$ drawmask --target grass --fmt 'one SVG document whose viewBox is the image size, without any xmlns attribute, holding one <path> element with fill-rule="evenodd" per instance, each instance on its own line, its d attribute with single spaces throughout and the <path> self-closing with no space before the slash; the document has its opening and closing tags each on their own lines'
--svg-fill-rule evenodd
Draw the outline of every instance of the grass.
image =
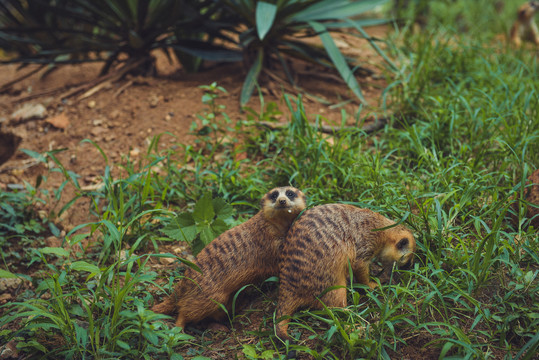
<svg viewBox="0 0 539 360">
<path fill-rule="evenodd" d="M 2 306 L 0 338 L 2 343 L 14 338 L 22 351 L 38 356 L 77 358 L 214 358 L 236 356 L 249 359 L 285 357 L 272 336 L 274 297 L 263 287 L 256 295 L 255 309 L 242 316 L 231 314 L 232 332 L 220 337 L 196 330 L 184 334 L 168 327 L 161 317 L 148 310 L 155 292 L 169 291 L 178 272 L 156 274 L 150 258 L 172 254 L 151 255 L 170 240 L 167 234 L 177 217 L 171 210 L 196 216 L 198 200 L 222 205 L 221 197 L 237 211 L 233 221 L 227 218 L 227 228 L 255 213 L 257 199 L 270 187 L 290 183 L 308 193 L 310 205 L 332 202 L 345 202 L 373 209 L 412 228 L 419 244 L 414 269 L 394 272 L 391 279 L 375 291 L 367 291 L 350 283 L 349 308 L 299 312 L 293 319 L 289 331 L 299 342 L 287 348 L 317 358 L 392 358 L 420 352 L 429 358 L 532 359 L 538 347 L 539 311 L 539 237 L 525 216 L 525 203 L 512 207 L 514 195 L 522 192 L 524 180 L 539 164 L 539 79 L 535 54 L 526 50 L 510 51 L 475 34 L 473 28 L 467 33 L 430 25 L 422 34 L 407 34 L 406 42 L 394 41 L 393 53 L 400 70 L 386 94 L 388 107 L 395 115 L 390 124 L 374 136 L 345 130 L 332 138 L 315 131 L 308 123 L 323 118 L 306 114 L 299 97 L 285 96 L 290 125 L 279 133 L 265 130 L 252 133 L 252 122 L 271 119 L 277 112 L 273 104 L 264 104 L 260 113 L 255 112 L 233 127 L 218 99 L 223 89 L 212 83 L 203 99 L 208 108 L 193 127 L 201 142 L 176 150 L 157 151 L 158 137 L 148 149 L 146 161 L 138 165 L 127 162 L 125 178 L 114 179 L 107 167 L 103 173 L 104 188 L 80 195 L 93 199 L 91 211 L 99 220 L 68 232 L 66 240 L 71 247 L 93 238 L 94 245 L 76 253 L 57 248 L 42 248 L 35 260 L 42 270 L 31 279 L 37 288 L 18 295 L 18 301 Z M 27 196 L 3 194 L 0 204 L 11 206 L 23 227 L 5 230 L 10 241 L 21 236 L 39 241 L 39 234 L 47 230 L 34 214 L 23 211 L 30 200 Z M 3 277 L 21 271 L 4 266 Z M 66 182 L 77 178 L 65 170 Z M 518 217 L 516 224 L 511 221 L 512 213 Z M 59 339 L 54 345 L 46 338 Z"/>
</svg>

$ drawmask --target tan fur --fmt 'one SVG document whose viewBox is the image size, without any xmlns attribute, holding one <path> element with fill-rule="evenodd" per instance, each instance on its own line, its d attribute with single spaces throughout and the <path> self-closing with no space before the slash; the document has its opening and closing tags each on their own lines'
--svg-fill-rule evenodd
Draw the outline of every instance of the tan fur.
<svg viewBox="0 0 539 360">
<path fill-rule="evenodd" d="M 536 45 L 539 45 L 539 32 L 536 24 L 534 20 L 534 16 L 539 9 L 539 1 L 530 1 L 523 4 L 519 9 L 517 13 L 517 18 L 510 30 L 510 37 L 512 42 L 515 46 L 520 47 L 523 41 L 528 41 L 532 42 Z"/>
<path fill-rule="evenodd" d="M 197 322 L 207 318 L 220 319 L 224 314 L 218 303 L 230 307 L 231 295 L 245 285 L 253 283 L 278 274 L 278 264 L 282 243 L 291 224 L 305 207 L 305 195 L 299 190 L 292 187 L 274 188 L 261 199 L 261 210 L 248 221 L 225 232 L 215 239 L 198 254 L 194 263 L 201 269 L 202 273 L 189 268 L 176 286 L 174 294 L 152 308 L 154 312 L 169 314 L 177 314 L 176 326 L 183 327 L 188 323 Z"/>
<path fill-rule="evenodd" d="M 416 243 L 412 233 L 401 224 L 382 231 L 372 231 L 396 224 L 394 222 L 373 211 L 343 204 L 327 204 L 307 210 L 292 226 L 284 244 L 279 267 L 280 273 L 279 293 L 276 319 L 293 315 L 296 310 L 302 307 L 321 308 L 318 296 L 331 286 L 346 286 L 349 278 L 349 263 L 355 281 L 373 288 L 377 285 L 369 279 L 369 266 L 375 256 L 388 268 L 395 262 L 402 266 L 411 264 Z M 319 298 L 327 307 L 343 307 L 347 305 L 346 288 L 340 288 L 326 293 Z M 277 323 L 276 334 L 282 340 L 289 339 L 287 332 L 289 319 L 283 319 Z"/>
</svg>

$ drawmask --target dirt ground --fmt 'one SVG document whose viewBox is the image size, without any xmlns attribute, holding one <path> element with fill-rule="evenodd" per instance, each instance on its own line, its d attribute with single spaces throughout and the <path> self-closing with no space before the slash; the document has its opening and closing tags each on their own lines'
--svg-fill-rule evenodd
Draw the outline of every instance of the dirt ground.
<svg viewBox="0 0 539 360">
<path fill-rule="evenodd" d="M 81 93 L 62 101 L 61 97 L 78 86 L 97 77 L 102 64 L 94 63 L 62 66 L 45 76 L 46 68 L 6 88 L 3 86 L 35 69 L 34 65 L 19 70 L 16 64 L 0 65 L 0 132 L 17 134 L 22 140 L 19 147 L 40 153 L 57 149 L 67 149 L 56 155 L 64 166 L 79 175 L 81 186 L 90 186 L 98 181 L 106 164 L 96 148 L 89 143 L 80 143 L 84 139 L 94 140 L 108 157 L 111 164 L 117 164 L 128 154 L 132 159 L 144 154 L 153 136 L 167 132 L 171 134 L 162 136 L 159 148 L 165 149 L 175 144 L 189 144 L 194 138 L 189 132 L 190 125 L 206 107 L 201 101 L 203 90 L 199 87 L 215 82 L 229 93 L 219 97 L 218 103 L 227 107 L 225 111 L 234 122 L 247 117 L 240 111 L 239 96 L 246 70 L 241 64 L 210 64 L 205 71 L 194 74 L 185 73 L 177 62 L 170 63 L 161 52 L 156 52 L 157 74 L 153 77 L 126 77 L 99 89 L 93 94 L 82 99 Z M 360 104 L 335 72 L 295 63 L 298 85 L 309 94 L 303 102 L 312 120 L 318 113 L 334 124 L 340 124 L 342 107 L 350 114 L 347 122 L 352 123 Z M 383 60 L 365 40 L 346 34 L 335 34 L 336 43 L 345 54 L 358 59 L 358 63 L 373 73 L 358 78 L 368 104 L 361 113 L 366 118 L 373 113 L 380 116 L 378 109 L 382 92 L 386 84 L 382 74 Z M 34 183 L 37 175 L 46 173 L 46 166 L 32 164 L 31 159 L 20 150 L 5 163 L 0 165 L 0 185 L 5 189 L 8 184 Z M 265 103 L 275 102 L 283 113 L 281 121 L 289 121 L 283 95 L 293 90 L 288 83 L 280 83 L 274 79 L 261 84 Z M 66 229 L 88 220 L 77 206 L 73 206 L 61 220 Z M 41 118 L 21 120 L 16 111 L 26 106 L 40 107 L 44 112 Z M 63 179 L 52 175 L 44 186 L 53 190 Z M 370 29 L 370 35 L 383 38 L 386 30 L 383 26 Z M 255 93 L 248 105 L 255 110 L 261 107 Z M 316 101 L 314 96 L 329 101 L 329 105 Z M 352 100 L 341 106 L 330 106 L 341 103 Z"/>
</svg>

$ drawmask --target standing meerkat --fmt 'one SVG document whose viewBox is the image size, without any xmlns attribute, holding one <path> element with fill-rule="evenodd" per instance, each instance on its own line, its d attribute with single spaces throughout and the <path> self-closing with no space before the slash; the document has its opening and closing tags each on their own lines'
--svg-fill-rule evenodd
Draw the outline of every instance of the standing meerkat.
<svg viewBox="0 0 539 360">
<path fill-rule="evenodd" d="M 218 304 L 224 304 L 228 309 L 231 304 L 231 295 L 245 285 L 260 281 L 270 276 L 278 274 L 279 255 L 287 232 L 298 215 L 306 206 L 306 196 L 298 189 L 291 187 L 279 187 L 269 191 L 261 200 L 261 210 L 249 220 L 223 233 L 206 246 L 197 256 L 194 263 L 200 268 L 201 272 L 188 268 L 176 287 L 174 293 L 162 302 L 151 309 L 155 312 L 169 314 L 177 314 L 176 326 L 183 328 L 186 324 L 198 322 L 206 318 L 219 319 L 225 314 Z"/>
<path fill-rule="evenodd" d="M 344 286 L 321 295 L 320 299 L 327 307 L 343 307 L 347 306 L 346 289 L 350 264 L 355 281 L 373 288 L 377 285 L 369 279 L 369 269 L 371 261 L 376 257 L 381 261 L 385 268 L 390 267 L 395 261 L 400 266 L 411 265 L 416 244 L 412 233 L 401 224 L 384 230 L 378 230 L 395 224 L 396 223 L 373 211 L 343 204 L 327 204 L 308 209 L 291 227 L 283 247 L 279 268 L 280 272 L 280 283 L 276 319 L 280 319 L 276 327 L 276 334 L 282 341 L 290 339 L 287 332 L 290 319 L 282 319 L 283 316 L 292 316 L 298 308 L 307 307 L 320 309 L 321 305 L 317 297 L 331 286 Z"/>
<path fill-rule="evenodd" d="M 519 47 L 522 41 L 530 41 L 539 46 L 539 32 L 536 24 L 534 20 L 534 16 L 539 8 L 539 1 L 530 1 L 523 4 L 519 9 L 517 13 L 517 18 L 510 30 L 510 37 L 513 44 Z"/>
</svg>

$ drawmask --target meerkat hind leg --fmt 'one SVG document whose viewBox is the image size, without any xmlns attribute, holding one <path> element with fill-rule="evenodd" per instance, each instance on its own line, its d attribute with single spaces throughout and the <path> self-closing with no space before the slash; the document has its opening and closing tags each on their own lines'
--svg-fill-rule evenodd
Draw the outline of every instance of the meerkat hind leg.
<svg viewBox="0 0 539 360">
<path fill-rule="evenodd" d="M 207 298 L 195 300 L 196 299 L 186 298 L 178 305 L 178 315 L 176 323 L 176 326 L 185 325 L 189 323 L 196 323 L 208 318 L 219 319 L 224 317 L 224 313 L 217 301 Z M 225 305 L 228 301 L 224 301 Z"/>
<path fill-rule="evenodd" d="M 347 292 L 346 287 L 342 287 L 328 292 L 321 297 L 320 301 L 325 304 L 326 307 L 331 308 L 343 308 L 347 306 Z M 321 308 L 321 304 L 319 302 L 317 308 Z M 344 284 L 341 286 L 345 286 Z"/>
</svg>

